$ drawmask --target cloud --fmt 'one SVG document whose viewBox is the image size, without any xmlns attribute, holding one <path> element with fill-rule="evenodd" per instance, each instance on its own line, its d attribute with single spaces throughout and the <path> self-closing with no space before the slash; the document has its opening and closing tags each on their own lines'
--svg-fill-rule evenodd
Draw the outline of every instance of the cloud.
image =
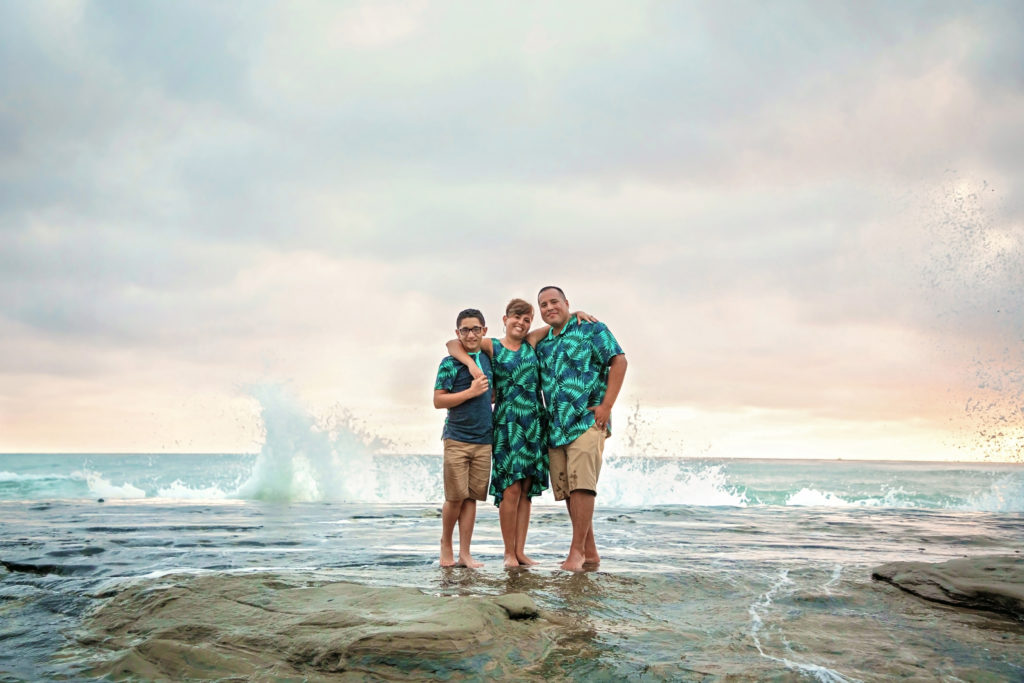
<svg viewBox="0 0 1024 683">
<path fill-rule="evenodd" d="M 418 412 L 457 309 L 475 304 L 495 322 L 511 296 L 533 299 L 540 284 L 561 282 L 573 303 L 609 321 L 631 356 L 627 393 L 670 411 L 771 410 L 823 420 L 925 420 L 938 425 L 975 383 L 1014 392 L 1024 268 L 1020 40 L 1024 17 L 1017 3 L 823 6 L 700 3 L 568 4 L 361 3 L 110 5 L 90 1 L 0 6 L 0 394 L 9 406 L 25 382 L 48 389 L 33 394 L 35 416 L 64 389 L 76 407 L 90 391 L 107 396 L 112 416 L 119 396 L 185 396 L 197 386 L 235 406 L 241 385 L 264 378 L 287 379 L 320 407 L 342 400 L 393 417 L 396 404 L 426 423 L 436 415 Z M 202 422 L 223 443 L 233 427 Z"/>
</svg>

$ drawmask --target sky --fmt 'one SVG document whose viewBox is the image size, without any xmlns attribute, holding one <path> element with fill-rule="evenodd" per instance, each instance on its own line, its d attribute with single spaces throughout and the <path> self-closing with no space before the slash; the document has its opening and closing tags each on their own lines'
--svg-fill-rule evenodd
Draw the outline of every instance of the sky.
<svg viewBox="0 0 1024 683">
<path fill-rule="evenodd" d="M 378 436 L 395 452 L 440 453 L 442 413 L 431 408 L 434 375 L 461 308 L 481 308 L 493 336 L 502 337 L 501 315 L 512 296 L 534 301 L 541 285 L 559 284 L 571 305 L 608 323 L 629 358 L 627 378 L 614 411 L 615 453 L 689 457 L 791 457 L 1019 461 L 1024 458 L 1024 5 L 1019 2 L 293 2 L 203 2 L 155 3 L 53 1 L 0 3 L 0 452 L 257 452 L 266 436 L 260 409 L 282 392 L 319 420 Z"/>
</svg>

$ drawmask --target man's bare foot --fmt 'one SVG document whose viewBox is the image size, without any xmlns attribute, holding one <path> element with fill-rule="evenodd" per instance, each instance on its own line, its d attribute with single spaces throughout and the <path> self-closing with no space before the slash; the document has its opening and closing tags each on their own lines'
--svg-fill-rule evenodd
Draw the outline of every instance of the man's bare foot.
<svg viewBox="0 0 1024 683">
<path fill-rule="evenodd" d="M 483 566 L 482 562 L 475 561 L 472 557 L 468 555 L 464 555 L 460 554 L 457 565 L 455 566 L 460 566 L 470 568 L 478 568 Z"/>
<path fill-rule="evenodd" d="M 523 553 L 519 553 L 516 555 L 519 564 L 525 566 L 530 566 L 538 564 L 538 561 L 534 560 Z"/>
<path fill-rule="evenodd" d="M 517 558 L 514 554 L 505 554 L 504 559 L 504 568 L 515 568 L 520 566 L 520 563 Z"/>
<path fill-rule="evenodd" d="M 453 550 L 450 543 L 446 544 L 443 540 L 441 543 L 440 560 L 440 567 L 451 567 L 456 565 L 453 554 Z"/>
</svg>

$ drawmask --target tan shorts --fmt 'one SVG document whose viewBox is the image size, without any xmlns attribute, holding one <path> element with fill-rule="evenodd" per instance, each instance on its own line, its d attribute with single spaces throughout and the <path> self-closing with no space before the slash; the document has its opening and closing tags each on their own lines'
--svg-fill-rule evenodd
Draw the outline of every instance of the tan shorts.
<svg viewBox="0 0 1024 683">
<path fill-rule="evenodd" d="M 607 430 L 594 425 L 569 445 L 549 449 L 551 485 L 555 500 L 564 500 L 574 490 L 585 490 L 596 494 Z"/>
<path fill-rule="evenodd" d="M 467 443 L 449 439 L 444 439 L 443 472 L 445 500 L 458 502 L 468 499 L 481 501 L 485 500 L 489 482 L 492 446 L 488 444 L 479 444 Z"/>
</svg>

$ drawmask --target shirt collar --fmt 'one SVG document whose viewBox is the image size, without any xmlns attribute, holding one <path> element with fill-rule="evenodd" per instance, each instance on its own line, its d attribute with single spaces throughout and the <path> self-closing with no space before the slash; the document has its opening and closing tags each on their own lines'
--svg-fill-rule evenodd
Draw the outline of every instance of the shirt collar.
<svg viewBox="0 0 1024 683">
<path fill-rule="evenodd" d="M 560 334 L 556 335 L 554 327 L 551 327 L 544 340 L 552 340 L 563 335 L 568 331 L 570 327 L 579 324 L 575 315 L 570 314 L 569 319 L 563 327 Z"/>
</svg>

